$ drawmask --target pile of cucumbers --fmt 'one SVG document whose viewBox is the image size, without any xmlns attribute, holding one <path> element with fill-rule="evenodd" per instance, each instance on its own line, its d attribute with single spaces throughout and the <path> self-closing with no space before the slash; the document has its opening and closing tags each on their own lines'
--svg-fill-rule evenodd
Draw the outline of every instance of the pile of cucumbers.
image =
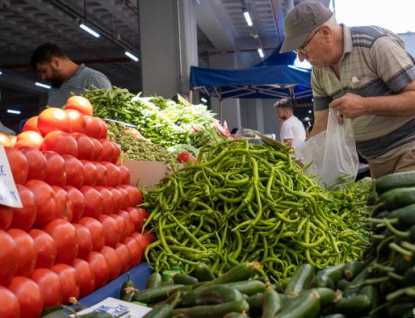
<svg viewBox="0 0 415 318">
<path fill-rule="evenodd" d="M 278 318 L 323 317 L 329 318 L 366 317 L 377 305 L 375 287 L 355 289 L 365 276 L 366 266 L 363 262 L 353 261 L 320 270 L 316 273 L 313 267 L 307 263 L 301 265 L 291 278 L 281 284 L 271 284 L 266 275 L 262 270 L 259 263 L 240 263 L 218 277 L 216 277 L 205 263 L 198 263 L 192 275 L 172 271 L 170 281 L 162 274 L 155 272 L 150 276 L 146 284 L 146 289 L 140 290 L 131 289 L 127 283 L 121 291 L 121 298 L 125 300 L 139 302 L 153 308 L 144 318 L 154 317 L 163 318 L 169 317 L 204 318 L 274 317 Z"/>
<path fill-rule="evenodd" d="M 372 236 L 372 244 L 366 255 L 366 261 L 370 264 L 367 270 L 371 280 L 380 291 L 380 300 L 379 315 L 393 317 L 414 317 L 413 311 L 415 307 L 415 172 L 401 172 L 381 177 L 374 182 L 374 188 L 369 197 L 369 204 L 371 208 L 371 217 L 369 221 L 371 225 Z"/>
</svg>

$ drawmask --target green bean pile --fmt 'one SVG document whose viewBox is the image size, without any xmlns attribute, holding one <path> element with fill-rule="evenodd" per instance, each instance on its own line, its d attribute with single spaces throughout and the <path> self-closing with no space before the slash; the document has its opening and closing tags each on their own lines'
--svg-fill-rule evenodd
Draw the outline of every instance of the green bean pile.
<svg viewBox="0 0 415 318">
<path fill-rule="evenodd" d="M 122 152 L 121 157 L 124 160 L 154 161 L 165 162 L 172 162 L 176 161 L 176 155 L 168 151 L 162 146 L 153 143 L 149 141 L 137 139 L 132 133 L 127 131 L 123 125 L 113 122 L 107 122 L 108 132 L 108 138 L 116 142 L 120 147 Z"/>
<path fill-rule="evenodd" d="M 201 147 L 196 164 L 175 171 L 161 181 L 158 189 L 148 192 L 144 191 L 144 200 L 151 213 L 144 226 L 154 232 L 157 238 L 146 250 L 147 261 L 157 272 L 179 263 L 186 273 L 191 273 L 198 261 L 209 265 L 215 274 L 219 275 L 238 263 L 256 261 L 262 264 L 266 273 L 277 282 L 293 274 L 300 265 L 307 262 L 318 268 L 360 258 L 366 244 L 362 223 L 365 217 L 361 212 L 366 206 L 360 202 L 350 203 L 356 196 L 336 193 L 336 197 L 312 181 L 292 158 L 288 148 L 277 149 L 268 145 L 251 144 L 246 139 L 223 141 L 211 147 Z"/>
</svg>

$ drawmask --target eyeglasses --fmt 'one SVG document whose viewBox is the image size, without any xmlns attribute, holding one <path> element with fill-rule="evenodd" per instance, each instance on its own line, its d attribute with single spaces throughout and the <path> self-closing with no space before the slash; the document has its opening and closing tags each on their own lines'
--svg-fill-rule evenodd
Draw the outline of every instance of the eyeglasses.
<svg viewBox="0 0 415 318">
<path fill-rule="evenodd" d="M 301 46 L 297 49 L 293 51 L 298 54 L 299 53 L 306 55 L 310 54 L 306 48 L 306 47 L 314 37 L 320 30 L 320 28 L 318 28 L 306 42 Z"/>
</svg>

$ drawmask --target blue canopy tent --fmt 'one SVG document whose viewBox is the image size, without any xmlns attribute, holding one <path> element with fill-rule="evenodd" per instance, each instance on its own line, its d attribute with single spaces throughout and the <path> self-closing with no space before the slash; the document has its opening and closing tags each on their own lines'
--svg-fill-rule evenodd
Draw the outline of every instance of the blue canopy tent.
<svg viewBox="0 0 415 318">
<path fill-rule="evenodd" d="M 280 44 L 269 57 L 260 63 L 244 69 L 212 69 L 192 66 L 190 70 L 190 86 L 192 90 L 202 90 L 210 96 L 217 97 L 220 101 L 226 98 L 271 98 L 275 99 L 290 98 L 298 100 L 303 99 L 311 99 L 312 95 L 310 81 L 310 70 L 296 67 L 293 65 L 297 55 L 291 52 L 279 54 Z"/>
</svg>

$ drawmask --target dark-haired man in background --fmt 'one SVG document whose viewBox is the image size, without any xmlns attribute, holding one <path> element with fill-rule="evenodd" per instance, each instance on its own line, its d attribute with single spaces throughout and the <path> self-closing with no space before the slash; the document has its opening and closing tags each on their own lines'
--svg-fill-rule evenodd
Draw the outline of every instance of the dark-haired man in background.
<svg viewBox="0 0 415 318">
<path fill-rule="evenodd" d="M 59 46 L 53 43 L 45 43 L 36 48 L 32 55 L 30 61 L 31 66 L 40 73 L 42 79 L 50 83 L 52 87 L 49 92 L 48 101 L 48 106 L 57 107 L 63 107 L 66 103 L 67 99 L 74 94 L 79 96 L 85 89 L 102 88 L 110 88 L 111 84 L 108 78 L 102 73 L 88 67 L 83 64 L 79 65 L 72 61 Z"/>
</svg>

